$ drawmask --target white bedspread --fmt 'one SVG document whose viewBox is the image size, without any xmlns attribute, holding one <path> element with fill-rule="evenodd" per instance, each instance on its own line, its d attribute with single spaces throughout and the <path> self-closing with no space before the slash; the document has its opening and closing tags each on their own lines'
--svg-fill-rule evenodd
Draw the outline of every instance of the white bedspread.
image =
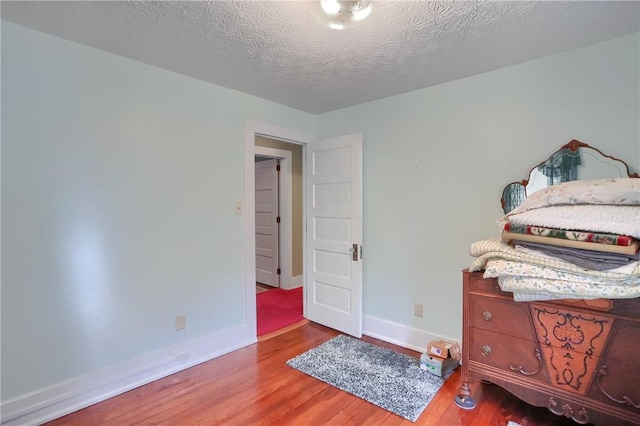
<svg viewBox="0 0 640 426">
<path fill-rule="evenodd" d="M 609 205 L 631 205 L 640 206 L 640 178 L 615 178 L 594 180 L 572 181 L 550 186 L 535 192 L 526 198 L 522 204 L 503 217 L 504 221 L 510 216 L 538 208 L 561 205 L 581 205 L 586 204 Z"/>
<path fill-rule="evenodd" d="M 608 233 L 620 235 L 625 235 L 640 239 L 640 206 L 596 205 L 563 205 L 561 206 L 552 206 L 530 210 L 509 216 L 508 223 L 523 225 L 528 225 L 567 230 L 577 230 Z M 500 225 L 505 225 L 503 220 Z"/>
<path fill-rule="evenodd" d="M 567 182 L 542 189 L 530 195 L 516 208 L 498 220 L 501 230 L 506 222 L 517 224 L 538 226 L 561 229 L 603 232 L 640 238 L 640 178 L 616 178 Z"/>
</svg>

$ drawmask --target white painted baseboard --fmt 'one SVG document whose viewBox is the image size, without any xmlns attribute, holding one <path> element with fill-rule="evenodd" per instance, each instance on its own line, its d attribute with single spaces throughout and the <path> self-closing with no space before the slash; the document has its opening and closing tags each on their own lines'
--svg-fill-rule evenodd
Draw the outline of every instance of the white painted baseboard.
<svg viewBox="0 0 640 426">
<path fill-rule="evenodd" d="M 303 275 L 299 275 L 297 276 L 293 276 L 290 281 L 290 284 L 289 289 L 297 288 L 303 286 Z"/>
<path fill-rule="evenodd" d="M 387 320 L 378 318 L 371 316 L 363 315 L 363 334 L 393 344 L 420 352 L 425 352 L 428 343 L 432 340 L 439 338 L 445 338 L 453 340 L 459 340 L 444 336 L 440 336 L 426 331 L 414 328 Z"/>
<path fill-rule="evenodd" d="M 46 422 L 188 368 L 257 342 L 256 336 L 250 336 L 247 327 L 237 327 L 177 345 L 82 376 L 2 403 L 1 408 L 1 425 L 34 425 Z M 428 342 L 441 336 L 390 321 L 370 316 L 363 316 L 363 334 L 404 347 L 421 352 L 425 350 Z M 302 275 L 291 281 L 299 280 L 297 287 L 302 286 Z"/>
<path fill-rule="evenodd" d="M 2 417 L 1 421 L 2 425 L 35 425 L 49 421 L 172 374 L 254 343 L 258 340 L 250 335 L 247 327 L 242 326 L 212 334 L 167 348 L 144 356 L 102 369 L 2 403 L 1 408 Z"/>
<path fill-rule="evenodd" d="M 286 290 L 290 290 L 295 288 L 300 287 L 303 285 L 303 275 L 298 275 L 300 276 L 294 276 L 287 279 L 281 279 L 280 286 L 281 289 Z"/>
</svg>

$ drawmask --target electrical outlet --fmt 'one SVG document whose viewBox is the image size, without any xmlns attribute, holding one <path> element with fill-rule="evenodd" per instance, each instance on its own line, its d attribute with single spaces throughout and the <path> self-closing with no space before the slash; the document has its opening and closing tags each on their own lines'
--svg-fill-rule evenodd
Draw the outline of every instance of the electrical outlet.
<svg viewBox="0 0 640 426">
<path fill-rule="evenodd" d="M 421 304 L 415 304 L 414 307 L 414 315 L 419 317 L 423 317 L 423 305 Z"/>
<path fill-rule="evenodd" d="M 186 328 L 186 319 L 185 315 L 179 315 L 175 317 L 175 330 L 177 331 L 182 330 Z"/>
</svg>

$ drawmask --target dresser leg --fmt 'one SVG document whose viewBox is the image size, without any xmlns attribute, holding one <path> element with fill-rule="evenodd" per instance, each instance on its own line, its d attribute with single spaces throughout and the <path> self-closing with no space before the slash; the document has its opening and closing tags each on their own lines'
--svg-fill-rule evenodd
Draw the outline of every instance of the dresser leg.
<svg viewBox="0 0 640 426">
<path fill-rule="evenodd" d="M 467 409 L 473 409 L 477 406 L 475 400 L 471 396 L 471 391 L 469 385 L 467 381 L 463 381 L 460 387 L 459 394 L 455 397 L 454 401 L 460 408 Z"/>
</svg>

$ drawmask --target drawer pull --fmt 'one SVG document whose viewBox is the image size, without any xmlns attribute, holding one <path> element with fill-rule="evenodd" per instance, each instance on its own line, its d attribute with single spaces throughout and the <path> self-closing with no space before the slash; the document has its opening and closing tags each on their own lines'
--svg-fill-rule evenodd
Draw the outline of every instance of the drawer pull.
<svg viewBox="0 0 640 426">
<path fill-rule="evenodd" d="M 488 345 L 484 345 L 482 348 L 482 353 L 484 356 L 488 356 L 491 352 L 491 347 Z"/>
<path fill-rule="evenodd" d="M 623 404 L 635 407 L 636 408 L 640 408 L 640 403 L 635 403 L 628 397 L 623 395 L 620 399 L 615 398 L 606 392 L 602 387 L 600 382 L 600 378 L 607 375 L 606 369 L 608 368 L 604 365 L 598 370 L 597 383 L 599 388 L 602 393 L 611 400 L 619 404 Z"/>
<path fill-rule="evenodd" d="M 524 371 L 523 367 L 521 365 L 519 366 L 514 366 L 512 363 L 509 368 L 513 371 L 516 371 L 523 375 L 527 376 L 531 376 L 535 375 L 540 372 L 541 367 L 542 363 L 541 364 L 542 356 L 540 351 L 537 347 L 535 350 L 535 358 L 537 359 L 538 363 L 538 367 L 535 371 L 531 372 Z"/>
<path fill-rule="evenodd" d="M 492 315 L 490 311 L 484 311 L 482 315 L 483 315 L 484 320 L 489 321 L 492 319 Z"/>
<path fill-rule="evenodd" d="M 574 416 L 573 409 L 570 405 L 566 403 L 559 409 L 556 408 L 558 404 L 555 400 L 551 397 L 548 402 L 547 408 L 551 412 L 556 415 L 561 415 L 565 417 L 570 418 L 574 421 L 579 424 L 585 424 L 589 423 L 589 418 L 586 410 L 583 406 L 576 416 Z"/>
</svg>

